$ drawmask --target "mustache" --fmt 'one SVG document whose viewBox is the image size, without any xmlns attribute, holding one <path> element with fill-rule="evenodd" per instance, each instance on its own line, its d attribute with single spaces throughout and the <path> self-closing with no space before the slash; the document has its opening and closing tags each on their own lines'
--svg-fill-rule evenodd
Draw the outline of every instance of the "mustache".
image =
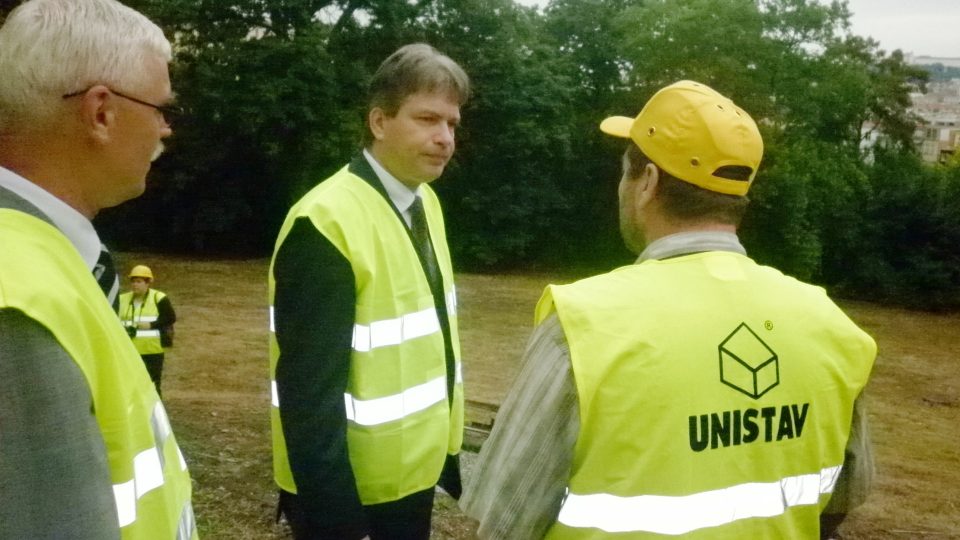
<svg viewBox="0 0 960 540">
<path fill-rule="evenodd" d="M 151 163 L 157 159 L 162 155 L 165 150 L 165 147 L 162 141 L 159 141 L 151 157 Z"/>
</svg>

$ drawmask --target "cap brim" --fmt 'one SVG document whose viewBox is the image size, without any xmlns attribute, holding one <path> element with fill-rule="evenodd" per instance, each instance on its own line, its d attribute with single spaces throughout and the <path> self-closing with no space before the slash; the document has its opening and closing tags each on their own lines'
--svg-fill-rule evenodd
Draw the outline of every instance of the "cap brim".
<svg viewBox="0 0 960 540">
<path fill-rule="evenodd" d="M 620 116 L 614 116 L 607 118 L 601 122 L 600 129 L 605 133 L 614 136 L 624 138 L 630 138 L 630 134 L 634 119 L 632 118 Z"/>
</svg>

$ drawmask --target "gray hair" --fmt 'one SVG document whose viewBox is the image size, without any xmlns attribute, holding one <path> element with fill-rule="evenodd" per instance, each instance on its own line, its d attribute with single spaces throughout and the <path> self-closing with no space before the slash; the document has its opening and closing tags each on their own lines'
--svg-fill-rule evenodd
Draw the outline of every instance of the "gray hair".
<svg viewBox="0 0 960 540">
<path fill-rule="evenodd" d="M 423 43 L 407 44 L 394 52 L 379 66 L 370 83 L 368 95 L 368 110 L 379 107 L 389 116 L 395 115 L 407 97 L 420 92 L 440 92 L 448 94 L 452 100 L 462 106 L 470 96 L 470 84 L 469 77 L 457 63 L 430 45 Z M 364 143 L 368 145 L 373 140 L 368 128 L 365 132 Z"/>
<path fill-rule="evenodd" d="M 12 11 L 0 31 L 0 135 L 30 125 L 47 121 L 60 109 L 64 94 L 83 90 L 99 83 L 118 90 L 135 91 L 146 85 L 145 61 L 154 55 L 169 63 L 172 57 L 171 45 L 159 27 L 140 13 L 114 0 L 29 0 Z"/>
</svg>

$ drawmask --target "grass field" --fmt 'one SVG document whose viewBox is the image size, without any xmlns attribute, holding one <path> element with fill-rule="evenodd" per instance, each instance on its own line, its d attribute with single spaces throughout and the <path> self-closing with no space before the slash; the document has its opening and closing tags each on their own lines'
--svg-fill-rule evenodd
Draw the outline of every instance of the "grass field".
<svg viewBox="0 0 960 540">
<path fill-rule="evenodd" d="M 149 264 L 157 277 L 156 286 L 170 295 L 178 316 L 176 346 L 168 353 L 163 385 L 168 411 L 194 478 L 194 503 L 201 533 L 205 539 L 287 539 L 286 530 L 273 524 L 276 497 L 271 475 L 267 341 L 266 260 L 198 260 L 164 256 L 121 254 L 119 259 L 125 270 L 133 264 Z M 960 315 L 941 315 L 886 308 L 860 302 L 845 302 L 844 306 L 857 322 L 876 338 L 881 350 L 868 392 L 878 471 L 877 483 L 867 503 L 850 516 L 842 530 L 848 539 L 960 539 Z M 497 404 L 508 388 L 532 323 L 532 309 L 549 276 L 510 275 L 506 276 L 462 275 L 457 278 L 467 399 Z M 434 539 L 468 539 L 469 524 L 449 499 L 441 499 L 435 519 Z"/>
</svg>

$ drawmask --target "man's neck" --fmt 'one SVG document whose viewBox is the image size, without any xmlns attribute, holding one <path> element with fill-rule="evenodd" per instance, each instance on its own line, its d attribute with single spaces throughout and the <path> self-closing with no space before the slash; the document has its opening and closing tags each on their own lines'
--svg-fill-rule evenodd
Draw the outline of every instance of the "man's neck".
<svg viewBox="0 0 960 540">
<path fill-rule="evenodd" d="M 396 172 L 393 168 L 388 155 L 383 152 L 381 147 L 375 142 L 365 149 L 383 170 L 399 183 L 403 185 L 407 189 L 414 192 L 417 191 L 422 182 L 411 181 L 397 176 Z"/>
<path fill-rule="evenodd" d="M 692 232 L 677 233 L 659 238 L 649 243 L 640 254 L 637 263 L 652 259 L 662 259 L 694 253 L 709 251 L 722 251 L 738 253 L 742 255 L 747 254 L 735 233 L 720 231 L 708 231 L 700 230 Z"/>
<path fill-rule="evenodd" d="M 24 178 L 73 208 L 88 219 L 92 220 L 97 213 L 97 208 L 87 202 L 82 189 L 83 184 L 77 176 L 76 172 L 79 168 L 62 152 L 53 144 L 37 140 L 38 137 L 28 136 L 0 136 L 0 165 Z"/>
<path fill-rule="evenodd" d="M 707 232 L 719 232 L 736 234 L 738 228 L 734 225 L 711 221 L 680 221 L 673 219 L 668 219 L 658 216 L 651 216 L 647 221 L 644 231 L 644 239 L 648 245 L 661 238 L 676 234 L 684 233 Z"/>
</svg>

